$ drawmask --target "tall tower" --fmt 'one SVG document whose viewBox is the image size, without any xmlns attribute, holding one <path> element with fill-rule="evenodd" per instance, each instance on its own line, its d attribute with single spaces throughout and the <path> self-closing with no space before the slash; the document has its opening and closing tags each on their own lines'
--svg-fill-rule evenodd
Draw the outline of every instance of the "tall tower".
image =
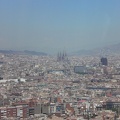
<svg viewBox="0 0 120 120">
<path fill-rule="evenodd" d="M 57 61 L 59 61 L 59 53 L 58 51 L 57 57 Z"/>
<path fill-rule="evenodd" d="M 64 51 L 62 55 L 62 60 L 66 60 L 65 59 Z"/>
<path fill-rule="evenodd" d="M 101 64 L 105 66 L 108 66 L 108 62 L 107 58 L 102 57 L 101 60 Z"/>
<path fill-rule="evenodd" d="M 61 62 L 62 59 L 62 55 L 60 51 L 59 59 Z"/>
<path fill-rule="evenodd" d="M 65 51 L 64 50 L 62 54 L 62 52 L 58 52 L 57 57 L 57 61 L 67 61 L 68 60 L 67 55 Z"/>
</svg>

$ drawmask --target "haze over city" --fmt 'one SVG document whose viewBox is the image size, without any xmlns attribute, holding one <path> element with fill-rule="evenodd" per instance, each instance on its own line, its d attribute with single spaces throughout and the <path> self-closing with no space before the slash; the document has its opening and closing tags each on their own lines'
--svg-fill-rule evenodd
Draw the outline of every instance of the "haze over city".
<svg viewBox="0 0 120 120">
<path fill-rule="evenodd" d="M 120 0 L 0 0 L 0 120 L 120 120 L 120 39 L 120 13 Z"/>
<path fill-rule="evenodd" d="M 40 51 L 48 53 L 56 53 L 56 51 L 66 50 L 68 52 L 79 51 L 77 50 L 85 49 L 85 50 L 119 43 L 120 37 L 119 30 L 120 32 L 120 15 L 119 13 L 120 9 L 119 4 L 120 6 L 120 0 L 98 0 L 100 1 L 92 0 L 58 0 L 60 1 L 54 0 L 0 0 L 0 49 L 15 50 L 31 50 Z"/>
</svg>

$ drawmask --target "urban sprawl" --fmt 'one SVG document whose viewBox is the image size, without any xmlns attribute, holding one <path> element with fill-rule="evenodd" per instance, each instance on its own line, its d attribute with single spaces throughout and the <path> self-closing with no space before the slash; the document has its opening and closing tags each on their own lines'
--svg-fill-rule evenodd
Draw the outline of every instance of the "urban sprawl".
<svg viewBox="0 0 120 120">
<path fill-rule="evenodd" d="M 5 54 L 1 53 L 0 56 L 0 120 L 120 120 L 120 55 L 108 55 L 103 57 L 97 56 L 68 56 L 65 52 L 61 52 L 54 56 L 44 56 L 12 54 Z"/>
</svg>

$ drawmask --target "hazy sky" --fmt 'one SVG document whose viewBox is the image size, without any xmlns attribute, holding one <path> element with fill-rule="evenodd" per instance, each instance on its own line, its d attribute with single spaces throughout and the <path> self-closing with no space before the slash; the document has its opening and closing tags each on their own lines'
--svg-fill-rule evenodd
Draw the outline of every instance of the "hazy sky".
<svg viewBox="0 0 120 120">
<path fill-rule="evenodd" d="M 46 52 L 51 53 L 56 53 L 61 50 L 66 50 L 67 52 L 76 51 L 83 49 L 90 49 L 118 43 L 120 42 L 120 0 L 0 0 L 0 49 L 24 50 L 33 50 Z"/>
</svg>

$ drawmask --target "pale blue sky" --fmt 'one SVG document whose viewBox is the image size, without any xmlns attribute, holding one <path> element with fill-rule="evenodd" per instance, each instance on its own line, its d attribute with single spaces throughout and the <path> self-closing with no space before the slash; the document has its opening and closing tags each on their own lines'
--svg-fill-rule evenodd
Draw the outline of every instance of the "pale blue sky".
<svg viewBox="0 0 120 120">
<path fill-rule="evenodd" d="M 0 0 L 0 49 L 24 50 L 32 50 L 41 51 L 49 53 L 56 53 L 61 50 L 65 50 L 68 52 L 77 51 L 83 49 L 90 49 L 109 45 L 119 43 L 120 41 L 120 0 Z"/>
</svg>

